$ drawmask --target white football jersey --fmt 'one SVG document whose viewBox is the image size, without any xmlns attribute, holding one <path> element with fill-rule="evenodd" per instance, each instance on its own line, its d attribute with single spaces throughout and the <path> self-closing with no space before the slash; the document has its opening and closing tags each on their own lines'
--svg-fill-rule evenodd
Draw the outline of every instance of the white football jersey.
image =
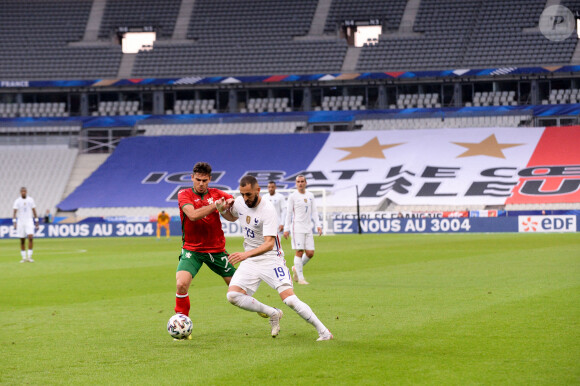
<svg viewBox="0 0 580 386">
<path fill-rule="evenodd" d="M 262 199 L 256 208 L 249 208 L 245 203 L 243 197 L 239 196 L 234 201 L 232 213 L 238 215 L 244 239 L 244 247 L 245 251 L 251 250 L 258 247 L 264 243 L 264 236 L 271 236 L 275 237 L 275 243 L 273 249 L 267 252 L 262 255 L 253 257 L 252 259 L 266 257 L 283 257 L 283 253 L 277 231 L 278 223 L 275 209 L 270 201 Z"/>
<path fill-rule="evenodd" d="M 23 224 L 27 222 L 34 222 L 34 218 L 32 209 L 37 207 L 36 206 L 33 198 L 29 196 L 25 198 L 19 197 L 14 201 L 13 209 L 17 209 L 17 221 Z"/>
<path fill-rule="evenodd" d="M 307 191 L 303 194 L 297 191 L 295 191 L 289 196 L 286 211 L 286 220 L 284 228 L 285 231 L 291 231 L 293 234 L 298 233 L 311 233 L 313 230 L 313 219 L 315 228 L 321 227 L 316 206 L 314 196 L 311 192 Z"/>
<path fill-rule="evenodd" d="M 285 197 L 281 194 L 277 192 L 273 195 L 266 193 L 262 198 L 270 201 L 273 205 L 276 211 L 278 218 L 278 225 L 284 225 L 285 217 L 285 213 L 286 201 Z"/>
</svg>

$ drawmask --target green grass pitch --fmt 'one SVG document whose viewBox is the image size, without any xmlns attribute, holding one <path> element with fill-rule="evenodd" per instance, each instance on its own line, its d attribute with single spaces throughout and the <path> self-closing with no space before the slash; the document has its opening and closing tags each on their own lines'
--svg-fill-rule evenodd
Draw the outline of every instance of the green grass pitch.
<svg viewBox="0 0 580 386">
<path fill-rule="evenodd" d="M 304 271 L 311 286 L 296 286 L 295 293 L 311 307 L 336 336 L 334 341 L 316 342 L 317 331 L 282 303 L 275 291 L 263 284 L 255 296 L 260 300 L 285 311 L 279 338 L 270 338 L 268 321 L 231 305 L 226 301 L 226 285 L 205 266 L 194 280 L 190 292 L 194 329 L 192 341 L 174 342 L 165 330 L 166 322 L 173 313 L 176 269 L 180 238 L 157 241 L 153 238 L 71 239 L 35 239 L 35 263 L 19 264 L 18 240 L 0 240 L 0 385 L 34 384 L 168 384 L 243 385 L 247 384 L 322 385 L 336 384 L 449 385 L 481 384 L 488 385 L 561 385 L 580 384 L 580 234 L 466 234 L 460 235 L 356 235 L 316 237 L 316 256 Z M 241 238 L 228 239 L 229 252 L 241 250 Z M 288 267 L 292 265 L 293 255 L 288 241 L 284 241 Z"/>
</svg>

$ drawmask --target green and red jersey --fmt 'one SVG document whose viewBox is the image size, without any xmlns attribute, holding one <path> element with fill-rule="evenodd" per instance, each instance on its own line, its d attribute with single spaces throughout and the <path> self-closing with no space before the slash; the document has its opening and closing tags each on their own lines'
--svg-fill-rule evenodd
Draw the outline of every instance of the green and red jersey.
<svg viewBox="0 0 580 386">
<path fill-rule="evenodd" d="M 183 248 L 192 251 L 207 253 L 225 252 L 225 237 L 222 228 L 219 212 L 216 210 L 202 219 L 191 221 L 184 213 L 182 208 L 186 205 L 192 205 L 196 209 L 213 204 L 217 200 L 223 197 L 227 200 L 234 197 L 218 189 L 212 188 L 208 188 L 207 192 L 203 194 L 196 193 L 192 187 L 178 192 L 178 199 L 182 229 Z"/>
</svg>

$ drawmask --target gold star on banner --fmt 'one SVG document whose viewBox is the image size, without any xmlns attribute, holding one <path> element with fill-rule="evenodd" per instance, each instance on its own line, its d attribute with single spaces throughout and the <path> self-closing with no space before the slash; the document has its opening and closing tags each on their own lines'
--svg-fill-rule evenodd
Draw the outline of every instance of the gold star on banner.
<svg viewBox="0 0 580 386">
<path fill-rule="evenodd" d="M 340 147 L 336 149 L 346 151 L 351 153 L 339 160 L 340 161 L 365 157 L 372 158 L 384 159 L 385 157 L 382 150 L 401 145 L 402 143 L 391 144 L 381 145 L 377 137 L 375 137 L 369 141 L 362 146 L 344 147 Z"/>
<path fill-rule="evenodd" d="M 524 144 L 502 144 L 498 143 L 494 133 L 479 143 L 475 143 L 453 142 L 451 143 L 467 148 L 468 150 L 456 157 L 458 158 L 475 156 L 480 155 L 506 159 L 502 150 L 513 147 L 522 145 Z"/>
</svg>

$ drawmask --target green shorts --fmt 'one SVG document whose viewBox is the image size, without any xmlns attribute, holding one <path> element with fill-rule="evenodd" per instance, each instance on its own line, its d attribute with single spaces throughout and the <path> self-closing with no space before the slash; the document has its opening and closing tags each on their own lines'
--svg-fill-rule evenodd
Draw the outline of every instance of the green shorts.
<svg viewBox="0 0 580 386">
<path fill-rule="evenodd" d="M 228 254 L 224 252 L 214 253 L 204 253 L 186 250 L 182 248 L 182 252 L 179 258 L 179 263 L 176 271 L 189 271 L 194 278 L 204 263 L 215 273 L 223 277 L 232 277 L 236 270 L 232 264 L 228 260 Z"/>
</svg>

